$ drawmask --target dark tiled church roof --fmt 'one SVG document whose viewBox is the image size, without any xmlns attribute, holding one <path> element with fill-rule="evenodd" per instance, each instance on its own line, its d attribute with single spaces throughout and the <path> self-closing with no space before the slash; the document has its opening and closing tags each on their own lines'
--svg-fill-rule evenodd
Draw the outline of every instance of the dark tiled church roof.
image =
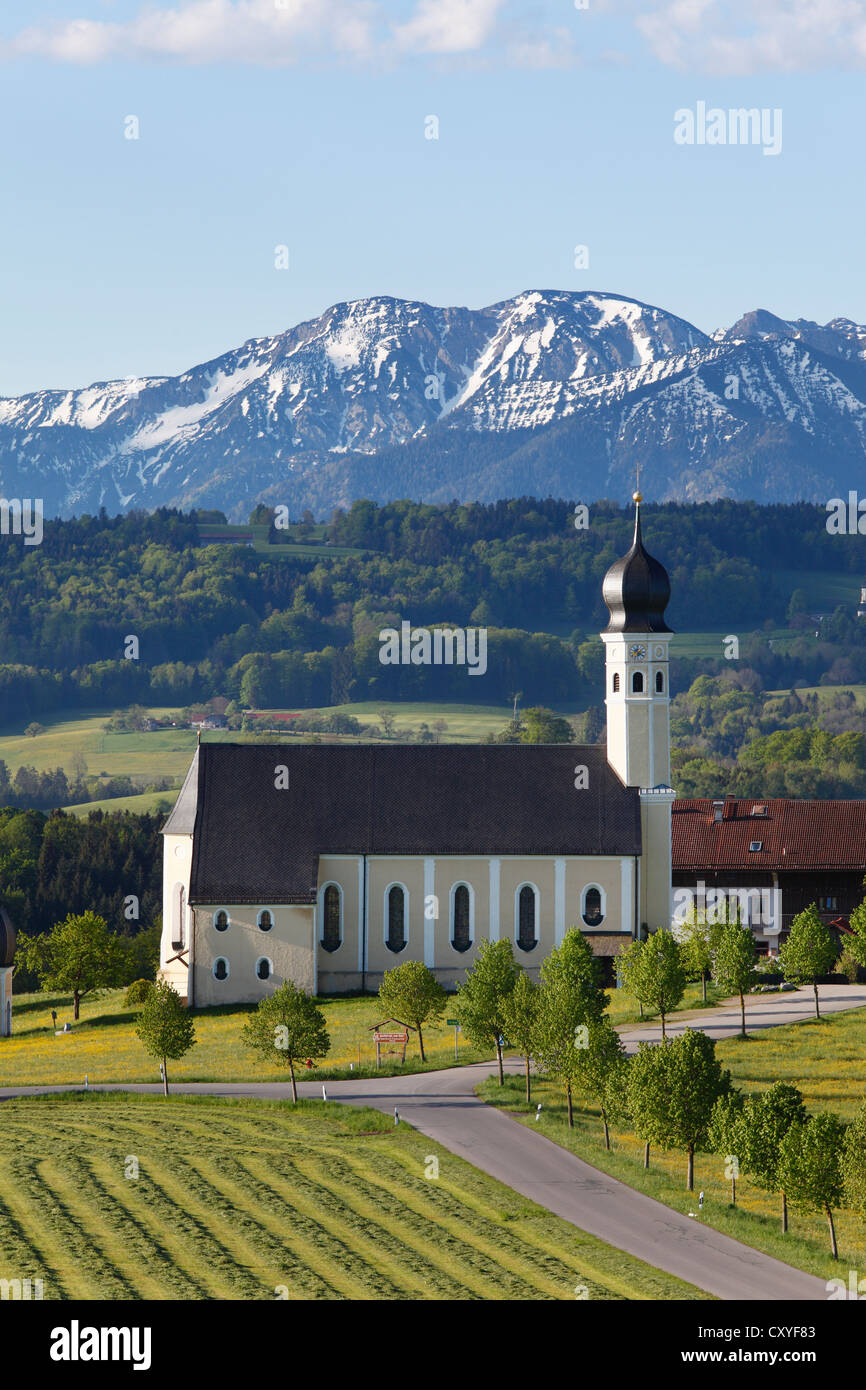
<svg viewBox="0 0 866 1390">
<path fill-rule="evenodd" d="M 609 766 L 603 746 L 527 745 L 355 746 L 203 743 L 181 800 L 182 816 L 171 815 L 166 833 L 189 833 L 196 824 L 189 901 L 203 903 L 311 902 L 315 897 L 320 854 L 466 855 L 633 855 L 641 852 L 639 798 L 636 789 L 625 787 Z M 575 767 L 588 768 L 588 788 L 575 790 Z M 275 788 L 276 767 L 288 768 L 289 789 Z"/>
</svg>

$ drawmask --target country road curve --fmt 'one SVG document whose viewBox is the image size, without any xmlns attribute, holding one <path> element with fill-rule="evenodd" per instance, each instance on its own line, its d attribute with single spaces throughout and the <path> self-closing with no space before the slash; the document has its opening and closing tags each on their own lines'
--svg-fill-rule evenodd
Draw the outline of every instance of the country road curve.
<svg viewBox="0 0 866 1390">
<path fill-rule="evenodd" d="M 442 1146 L 577 1227 L 724 1300 L 795 1301 L 827 1299 L 825 1283 L 685 1216 L 607 1175 L 526 1126 L 479 1100 L 474 1088 L 495 1069 L 493 1062 L 411 1075 L 326 1082 L 327 1099 L 399 1113 L 401 1118 Z M 776 1026 L 809 1017 L 814 1005 L 811 990 L 769 997 L 749 1008 L 748 1027 Z M 288 1083 L 177 1083 L 171 1093 L 276 1099 L 290 1097 Z M 849 987 L 821 986 L 821 1003 L 828 1012 L 866 1006 L 866 990 Z M 731 1035 L 730 1006 L 726 1005 L 685 1021 L 714 1034 Z M 82 1090 L 76 1086 L 0 1087 L 0 1100 L 19 1096 Z M 159 1094 L 160 1085 L 106 1084 L 92 1089 Z M 660 1030 L 649 1027 L 627 1032 L 627 1045 L 634 1047 L 638 1038 L 657 1039 Z M 322 1082 L 301 1082 L 300 1095 L 313 1098 L 322 1096 Z"/>
</svg>

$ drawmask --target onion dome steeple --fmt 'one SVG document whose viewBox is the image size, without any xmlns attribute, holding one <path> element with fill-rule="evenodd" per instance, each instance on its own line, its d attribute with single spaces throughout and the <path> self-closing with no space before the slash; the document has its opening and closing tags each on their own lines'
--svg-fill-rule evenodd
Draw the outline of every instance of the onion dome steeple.
<svg viewBox="0 0 866 1390">
<path fill-rule="evenodd" d="M 606 632 L 645 632 L 666 633 L 671 631 L 664 619 L 664 612 L 670 597 L 670 580 L 664 567 L 646 551 L 642 539 L 640 519 L 641 493 L 637 491 L 632 495 L 636 506 L 633 544 L 628 552 L 611 566 L 603 581 L 603 598 L 611 616 Z"/>
</svg>

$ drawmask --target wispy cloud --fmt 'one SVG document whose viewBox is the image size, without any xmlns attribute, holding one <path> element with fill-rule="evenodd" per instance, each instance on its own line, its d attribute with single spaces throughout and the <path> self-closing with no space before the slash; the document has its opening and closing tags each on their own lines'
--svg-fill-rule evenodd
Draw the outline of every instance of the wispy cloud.
<svg viewBox="0 0 866 1390">
<path fill-rule="evenodd" d="M 849 68 L 866 66 L 866 0 L 676 0 L 657 6 L 625 1 L 633 13 L 636 26 L 656 58 L 673 67 L 729 75 L 748 74 L 761 71 L 805 71 L 823 68 Z"/>
</svg>

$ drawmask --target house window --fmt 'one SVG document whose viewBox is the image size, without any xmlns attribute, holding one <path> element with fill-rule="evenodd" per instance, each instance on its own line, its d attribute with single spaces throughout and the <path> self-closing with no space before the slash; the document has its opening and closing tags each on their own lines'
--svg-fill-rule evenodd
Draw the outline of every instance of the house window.
<svg viewBox="0 0 866 1390">
<path fill-rule="evenodd" d="M 223 957 L 219 957 L 214 961 L 213 970 L 214 978 L 219 981 L 224 981 L 228 979 L 229 975 L 229 964 L 227 959 Z"/>
<path fill-rule="evenodd" d="M 217 931 L 222 932 L 227 931 L 229 924 L 229 917 L 227 912 L 221 909 L 214 913 L 213 922 L 214 927 Z"/>
<path fill-rule="evenodd" d="M 336 951 L 342 943 L 342 893 L 340 887 L 335 884 L 329 884 L 325 887 L 322 897 L 322 927 L 321 944 L 324 950 L 331 952 Z"/>
<path fill-rule="evenodd" d="M 256 963 L 256 975 L 259 980 L 264 981 L 268 980 L 272 973 L 273 968 L 272 963 L 268 958 L 262 957 Z"/>
<path fill-rule="evenodd" d="M 387 924 L 386 947 L 393 952 L 398 953 L 404 949 L 406 944 L 405 921 L 405 889 L 400 885 L 392 885 L 388 890 L 386 899 L 387 907 Z"/>
<path fill-rule="evenodd" d="M 258 925 L 261 930 L 266 932 L 271 930 L 273 926 L 273 918 L 271 912 L 267 909 L 263 909 L 258 916 Z"/>
<path fill-rule="evenodd" d="M 584 923 L 589 927 L 597 927 L 604 921 L 604 908 L 601 889 L 595 885 L 590 885 L 584 891 L 582 917 Z"/>
<path fill-rule="evenodd" d="M 613 678 L 613 683 L 612 688 L 614 692 L 619 692 L 620 688 L 620 677 L 619 673 L 614 673 Z"/>
<path fill-rule="evenodd" d="M 664 682 L 663 673 L 660 671 L 656 673 L 655 680 L 655 688 L 657 693 L 663 693 L 664 687 Z"/>
<path fill-rule="evenodd" d="M 639 671 L 633 672 L 632 681 L 632 689 L 634 693 L 643 693 L 644 689 L 644 684 L 643 673 Z"/>
<path fill-rule="evenodd" d="M 517 897 L 517 946 L 524 951 L 531 951 L 537 944 L 537 895 L 534 886 L 526 884 L 520 888 Z"/>
<path fill-rule="evenodd" d="M 749 845 L 749 852 L 760 852 L 763 846 L 763 842 L 759 841 L 751 841 Z"/>
<path fill-rule="evenodd" d="M 821 910 L 829 912 L 838 910 L 838 899 L 835 897 L 825 897 L 821 899 L 820 898 Z"/>
<path fill-rule="evenodd" d="M 465 884 L 457 884 L 452 891 L 451 912 L 451 943 L 454 949 L 461 952 L 468 950 L 471 945 L 471 904 L 469 887 Z"/>
</svg>

